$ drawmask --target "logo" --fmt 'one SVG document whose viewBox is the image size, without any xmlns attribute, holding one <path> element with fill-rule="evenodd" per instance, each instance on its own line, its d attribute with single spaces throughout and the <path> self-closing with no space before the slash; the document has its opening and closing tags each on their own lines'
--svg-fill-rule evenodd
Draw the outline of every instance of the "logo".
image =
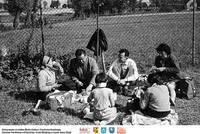
<svg viewBox="0 0 200 134">
<path fill-rule="evenodd" d="M 126 129 L 122 127 L 118 127 L 117 130 L 117 134 L 126 134 Z"/>
<path fill-rule="evenodd" d="M 115 128 L 113 127 L 109 127 L 109 133 L 113 134 L 115 132 Z"/>
<path fill-rule="evenodd" d="M 99 132 L 99 127 L 94 127 L 93 129 L 93 133 L 96 134 L 100 133 Z"/>
<path fill-rule="evenodd" d="M 80 134 L 90 134 L 90 128 L 80 128 Z"/>
<path fill-rule="evenodd" d="M 102 134 L 106 134 L 106 127 L 102 127 L 101 130 L 101 132 Z"/>
</svg>

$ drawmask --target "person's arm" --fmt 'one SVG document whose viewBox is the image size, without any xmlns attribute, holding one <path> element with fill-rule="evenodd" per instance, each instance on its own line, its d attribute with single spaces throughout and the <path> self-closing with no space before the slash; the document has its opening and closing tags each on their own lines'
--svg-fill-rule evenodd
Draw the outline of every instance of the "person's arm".
<svg viewBox="0 0 200 134">
<path fill-rule="evenodd" d="M 87 101 L 90 105 L 94 97 L 93 94 L 93 92 L 91 92 L 87 100 Z"/>
<path fill-rule="evenodd" d="M 91 69 L 92 73 L 92 77 L 90 81 L 90 85 L 94 86 L 95 84 L 96 86 L 95 81 L 96 76 L 99 72 L 99 70 L 96 60 L 92 59 L 91 60 L 91 67 L 92 71 Z"/>
<path fill-rule="evenodd" d="M 162 67 L 161 61 L 164 59 L 160 56 L 157 56 L 155 57 L 154 66 L 158 68 L 158 67 Z"/>
<path fill-rule="evenodd" d="M 172 67 L 165 67 L 167 68 L 163 71 L 167 72 L 178 73 L 179 73 L 180 69 L 179 63 L 176 57 L 172 55 L 170 55 L 170 59 L 171 61 Z"/>
<path fill-rule="evenodd" d="M 62 76 L 64 74 L 64 70 L 60 63 L 55 61 L 53 62 L 53 66 L 54 66 L 59 69 L 59 72 Z"/>
<path fill-rule="evenodd" d="M 58 85 L 56 83 L 52 85 L 46 85 L 46 81 L 47 79 L 45 73 L 42 71 L 41 70 L 38 76 L 38 80 L 39 90 L 42 92 L 48 92 L 52 90 L 54 88 L 58 87 Z"/>
<path fill-rule="evenodd" d="M 127 78 L 126 77 L 126 81 L 133 81 L 137 80 L 139 76 L 138 71 L 136 64 L 132 59 L 130 62 L 130 64 L 133 70 L 133 74 Z"/>
<path fill-rule="evenodd" d="M 113 73 L 113 67 L 117 64 L 117 60 L 115 60 L 111 65 L 107 73 L 108 76 L 115 81 L 119 81 L 120 79 L 118 76 Z"/>
<path fill-rule="evenodd" d="M 72 81 L 76 83 L 77 85 L 82 86 L 83 86 L 83 84 L 76 76 L 75 71 L 74 67 L 75 68 L 76 59 L 72 59 L 70 62 L 69 71 L 68 71 L 70 78 L 71 76 Z"/>
<path fill-rule="evenodd" d="M 69 67 L 69 72 L 68 70 L 69 75 L 76 84 L 79 80 L 76 76 L 74 71 L 75 63 L 76 62 L 75 59 L 71 59 Z"/>
<path fill-rule="evenodd" d="M 170 56 L 169 61 L 171 65 L 171 67 L 165 67 L 160 64 L 160 63 L 162 59 L 160 56 L 157 56 L 155 60 L 155 66 L 158 67 L 154 70 L 157 72 L 157 71 L 160 72 L 168 72 L 175 73 L 179 73 L 180 69 L 179 63 L 175 56 L 171 55 Z"/>
<path fill-rule="evenodd" d="M 114 94 L 113 91 L 111 91 L 109 97 L 110 103 L 112 108 L 113 107 L 115 106 Z"/>
<path fill-rule="evenodd" d="M 141 92 L 140 99 L 140 107 L 141 109 L 145 109 L 148 105 L 149 101 L 149 97 L 148 88 L 147 91 L 146 91 L 142 93 Z"/>
</svg>

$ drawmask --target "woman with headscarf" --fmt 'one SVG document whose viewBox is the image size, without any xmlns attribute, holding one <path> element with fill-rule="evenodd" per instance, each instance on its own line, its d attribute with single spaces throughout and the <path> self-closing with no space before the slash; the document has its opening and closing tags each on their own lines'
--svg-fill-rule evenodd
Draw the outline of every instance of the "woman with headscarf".
<svg viewBox="0 0 200 134">
<path fill-rule="evenodd" d="M 56 81 L 55 70 L 53 68 L 53 62 L 51 58 L 47 56 L 44 56 L 43 61 L 44 68 L 39 72 L 38 77 L 38 88 L 41 93 L 39 94 L 41 94 L 41 98 L 42 100 L 45 99 L 46 95 L 51 92 L 52 92 L 59 87 L 60 87 L 60 84 L 57 84 Z"/>
</svg>

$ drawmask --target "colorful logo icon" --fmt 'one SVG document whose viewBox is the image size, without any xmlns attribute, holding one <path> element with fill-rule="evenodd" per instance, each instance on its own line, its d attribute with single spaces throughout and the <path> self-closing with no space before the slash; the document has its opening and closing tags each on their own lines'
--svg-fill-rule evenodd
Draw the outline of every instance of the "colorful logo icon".
<svg viewBox="0 0 200 134">
<path fill-rule="evenodd" d="M 93 133 L 96 134 L 100 133 L 99 132 L 99 127 L 94 127 L 93 129 Z"/>
<path fill-rule="evenodd" d="M 117 130 L 117 134 L 126 134 L 126 129 L 122 127 L 118 127 Z"/>
<path fill-rule="evenodd" d="M 106 134 L 106 127 L 101 127 L 101 132 L 102 134 Z"/>
<path fill-rule="evenodd" d="M 80 134 L 90 134 L 90 128 L 80 128 Z"/>
<path fill-rule="evenodd" d="M 109 127 L 109 133 L 113 134 L 115 132 L 115 128 L 113 127 Z"/>
</svg>

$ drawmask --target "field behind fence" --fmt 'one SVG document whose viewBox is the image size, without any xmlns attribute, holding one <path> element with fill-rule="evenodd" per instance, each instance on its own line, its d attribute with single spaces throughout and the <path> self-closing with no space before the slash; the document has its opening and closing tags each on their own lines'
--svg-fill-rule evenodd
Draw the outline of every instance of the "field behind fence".
<svg viewBox="0 0 200 134">
<path fill-rule="evenodd" d="M 182 67 L 186 67 L 192 63 L 193 29 L 193 16 L 192 12 L 181 12 L 177 13 L 168 13 L 146 14 L 135 15 L 103 16 L 99 17 L 99 27 L 104 31 L 106 36 L 108 40 L 109 49 L 105 53 L 105 59 L 107 67 L 117 56 L 118 50 L 121 48 L 127 48 L 130 52 L 130 57 L 134 59 L 138 66 L 140 71 L 143 72 L 149 67 L 153 64 L 154 58 L 156 54 L 155 48 L 161 43 L 167 43 L 171 47 L 174 54 L 180 61 Z M 90 38 L 96 29 L 96 18 L 89 18 L 85 20 L 81 20 L 63 21 L 59 23 L 44 26 L 45 52 L 50 53 L 58 56 L 66 54 L 73 54 L 77 48 L 85 48 Z M 31 32 L 31 29 L 27 29 L 4 32 L 0 33 L 0 44 L 8 47 L 11 53 L 17 53 L 22 46 L 27 44 L 27 40 L 30 40 L 30 49 L 30 54 L 38 53 L 41 48 L 41 33 L 40 28 L 35 28 L 33 32 L 33 37 L 30 39 Z M 195 25 L 194 29 L 195 41 L 195 60 L 198 65 L 199 61 L 200 49 L 199 47 L 200 43 L 200 16 L 199 12 L 196 12 L 195 17 Z M 92 55 L 92 53 L 88 51 L 89 55 Z M 59 18 L 63 18 L 60 15 Z"/>
</svg>

